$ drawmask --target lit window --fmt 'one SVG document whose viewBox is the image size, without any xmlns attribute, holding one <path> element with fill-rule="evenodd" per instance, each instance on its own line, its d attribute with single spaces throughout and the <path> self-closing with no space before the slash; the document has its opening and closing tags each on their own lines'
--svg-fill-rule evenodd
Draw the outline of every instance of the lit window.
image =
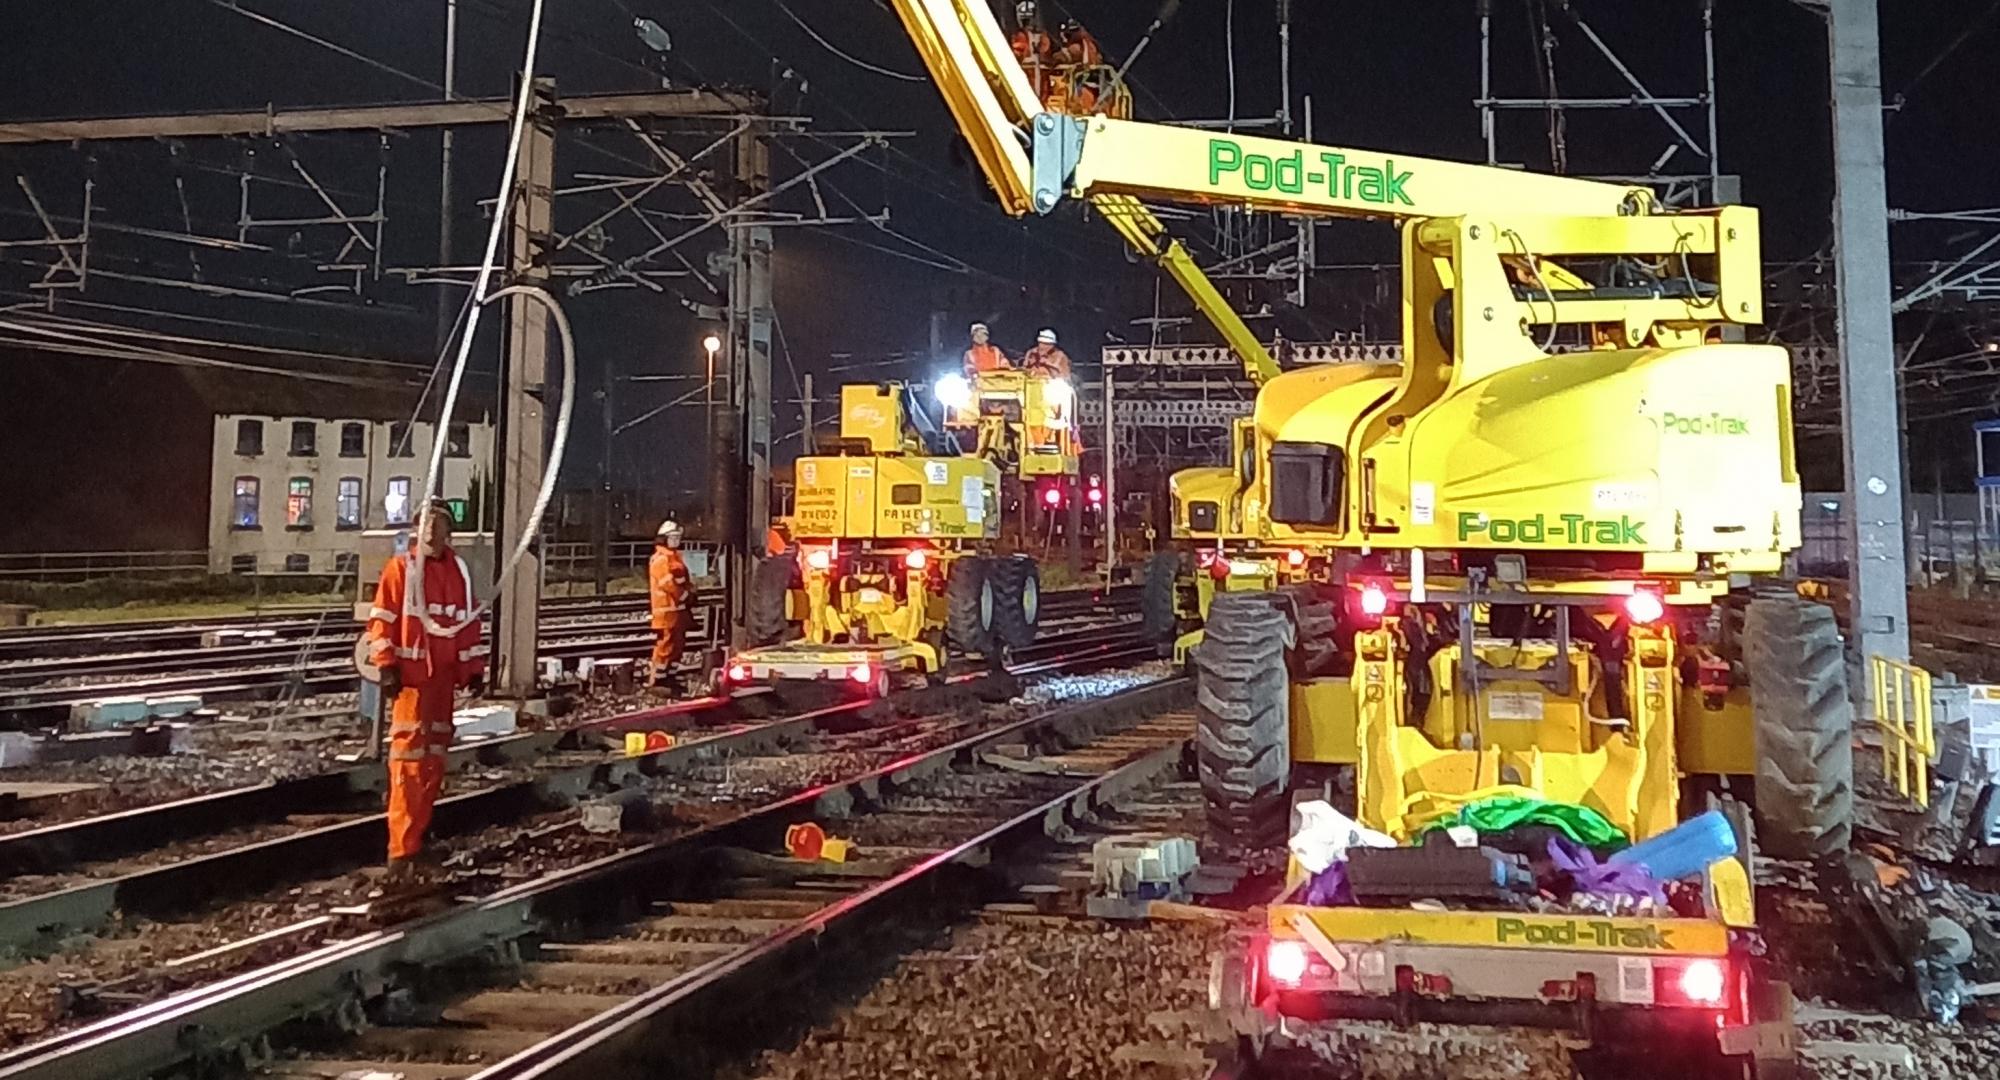
<svg viewBox="0 0 2000 1080">
<path fill-rule="evenodd" d="M 392 526 L 408 525 L 411 520 L 411 477 L 396 477 L 389 480 L 384 503 L 387 523 Z"/>
<path fill-rule="evenodd" d="M 254 529 L 259 527 L 259 480 L 255 477 L 237 477 L 234 482 L 231 522 L 233 529 Z"/>
<path fill-rule="evenodd" d="M 301 574 L 310 572 L 310 555 L 303 553 L 294 553 L 286 555 L 284 563 L 284 569 L 286 573 L 292 573 Z"/>
<path fill-rule="evenodd" d="M 341 457 L 365 457 L 366 425 L 360 422 L 345 422 L 341 427 L 339 452 Z"/>
<path fill-rule="evenodd" d="M 337 484 L 336 527 L 342 529 L 355 529 L 362 527 L 362 480 L 356 477 L 342 477 Z"/>
<path fill-rule="evenodd" d="M 286 524 L 289 529 L 311 529 L 313 481 L 309 478 L 297 477 L 289 479 L 286 508 Z"/>
<path fill-rule="evenodd" d="M 390 457 L 407 458 L 415 456 L 412 427 L 408 422 L 397 421 L 390 425 Z"/>
<path fill-rule="evenodd" d="M 316 445 L 317 423 L 309 421 L 293 421 L 291 427 L 290 452 L 291 456 L 314 456 L 317 452 Z"/>
<path fill-rule="evenodd" d="M 263 424 L 261 420 L 245 419 L 237 421 L 236 452 L 239 456 L 259 456 L 263 451 Z"/>
<path fill-rule="evenodd" d="M 467 458 L 471 457 L 469 424 L 461 423 L 453 423 L 448 426 L 446 456 L 456 458 Z"/>
</svg>

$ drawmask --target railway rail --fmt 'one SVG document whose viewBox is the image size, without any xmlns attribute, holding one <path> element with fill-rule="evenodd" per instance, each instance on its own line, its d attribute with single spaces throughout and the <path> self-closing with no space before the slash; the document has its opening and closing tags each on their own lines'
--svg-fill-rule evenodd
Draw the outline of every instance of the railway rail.
<svg viewBox="0 0 2000 1080">
<path fill-rule="evenodd" d="M 1041 746 L 1101 729 L 1118 717 L 1132 715 L 1133 703 L 1161 701 L 1159 684 L 1118 698 L 1044 710 L 1029 718 L 999 724 L 989 715 L 968 719 L 947 713 L 884 725 L 869 725 L 845 738 L 860 738 L 867 749 L 839 751 L 822 764 L 836 774 L 798 794 L 788 794 L 755 813 L 731 818 L 682 836 L 623 851 L 553 875 L 545 882 L 506 888 L 473 908 L 507 908 L 513 898 L 539 893 L 541 884 L 604 872 L 617 881 L 648 880 L 651 873 L 640 873 L 636 879 L 614 868 L 653 865 L 635 852 L 657 852 L 672 865 L 682 865 L 682 857 L 692 851 L 712 851 L 724 846 L 742 846 L 748 836 L 760 838 L 749 847 L 764 851 L 777 850 L 766 835 L 772 822 L 802 813 L 831 814 L 858 800 L 874 799 L 910 778 L 931 775 L 948 763 L 968 760 L 964 756 L 1006 741 Z M 547 771 L 547 790 L 631 792 L 638 780 L 666 781 L 687 820 L 704 820 L 759 788 L 752 766 L 759 762 L 786 770 L 797 764 L 801 739 L 826 727 L 833 715 L 855 706 L 844 706 L 815 714 L 750 725 L 735 725 L 702 738 L 692 738 L 668 749 L 636 758 L 608 757 L 600 752 L 553 764 Z M 371 859 L 379 852 L 380 819 L 369 817 L 335 825 L 332 832 L 317 829 L 267 844 L 219 852 L 224 861 L 184 870 L 169 864 L 146 872 L 152 876 L 113 885 L 122 909 L 129 902 L 141 915 L 148 904 L 184 907 L 213 898 L 214 887 L 203 888 L 203 882 L 232 882 L 237 889 L 271 885 L 271 867 L 311 865 L 324 875 L 330 854 L 343 844 L 367 842 L 365 856 L 356 848 L 356 857 Z M 306 925 L 258 934 L 220 950 L 225 962 L 268 954 L 274 943 L 302 947 L 333 932 L 323 917 Z M 1117 648 L 1105 643 L 1091 656 L 1081 656 L 1075 647 L 1062 660 L 1024 666 L 1024 671 L 1070 671 L 1122 661 Z M 20 1075 L 121 1075 L 137 1073 L 110 1065 L 117 1055 L 108 1060 L 86 1055 L 89 1061 L 69 1056 L 49 1074 L 31 1070 Z M 490 813 L 505 801 L 522 798 L 515 785 L 503 784 L 491 790 L 502 794 L 473 793 L 459 798 L 465 808 L 482 802 Z M 105 1023 L 139 1022 L 155 1008 L 148 1004 L 118 1018 L 76 1030 L 88 1043 Z M 538 826 L 521 835 L 543 838 L 574 828 L 575 810 L 568 810 L 557 826 Z M 729 764 L 706 781 L 674 779 L 707 763 L 712 773 L 718 760 Z M 177 981 L 154 973 L 137 972 L 129 980 L 147 986 Z M 189 993 L 197 996 L 218 988 L 243 985 L 242 977 L 229 977 Z M 112 986 L 103 996 L 118 1003 L 146 995 Z M 601 726 L 657 722 L 639 717 L 619 717 Z M 15 1053 L 13 1063 L 0 1066 L 0 1076 L 26 1059 Z M 675 845 L 691 838 L 695 847 L 677 855 Z M 1144 650 L 1126 646 L 1124 659 L 1140 656 Z M 349 943 L 380 937 L 377 932 L 367 931 Z M 577 896 L 558 888 L 548 894 L 568 896 L 570 904 Z M 68 1036 L 59 1036 L 44 1051 L 66 1043 Z M 1033 773 L 1008 773 L 1025 780 L 1037 779 Z M 461 881 L 452 890 L 470 887 L 477 882 Z M 610 910 L 608 905 L 584 905 L 598 911 Z M 447 811 L 448 803 L 439 805 L 441 818 Z M 487 916 L 474 915 L 473 920 L 482 924 Z M 168 899 L 175 890 L 182 894 L 178 900 Z M 948 744 L 943 751 L 935 749 L 941 741 Z"/>
<path fill-rule="evenodd" d="M 661 1032 L 713 1031 L 719 1008 L 750 1009 L 745 1021 L 777 1014 L 771 988 L 819 973 L 858 970 L 878 952 L 976 907 L 987 888 L 976 867 L 1167 774 L 1182 761 L 1192 729 L 1186 680 L 1168 679 L 1106 698 L 1052 708 L 1001 725 L 981 724 L 946 743 L 822 783 L 700 827 L 521 883 L 468 903 L 447 903 L 403 919 L 384 911 L 372 915 L 389 920 L 292 957 L 149 1003 L 0 1056 L 0 1077 L 140 1077 L 206 1058 L 244 1054 L 305 1031 L 301 1046 L 335 1044 L 304 1061 L 262 1065 L 270 1076 L 340 1075 L 368 1059 L 405 1061 L 427 1040 L 465 1038 L 489 1061 L 517 1051 L 485 1071 L 446 1049 L 443 1064 L 393 1070 L 428 1077 L 585 1075 L 628 1053 L 680 1047 L 672 1073 L 688 1068 L 699 1052 L 695 1042 L 658 1041 Z M 856 861 L 838 865 L 778 860 L 789 827 L 809 819 L 862 843 Z M 480 1031 L 477 1019 L 504 1017 L 512 1027 Z M 509 989 L 525 977 L 543 993 Z"/>
<path fill-rule="evenodd" d="M 225 631 L 269 633 L 280 636 L 306 636 L 323 627 L 348 625 L 352 618 L 352 605 L 276 608 L 256 613 L 154 619 L 113 622 L 0 628 L 0 662 L 49 657 L 75 657 L 143 649 L 198 648 L 206 635 Z M 643 594 L 619 594 L 606 597 L 544 597 L 540 611 L 551 617 L 596 614 L 618 615 L 645 612 L 647 600 Z"/>
<path fill-rule="evenodd" d="M 21 725 L 56 717 L 74 706 L 113 696 L 163 696 L 194 693 L 213 700 L 252 699 L 289 688 L 310 694 L 348 689 L 353 683 L 351 613 L 342 612 L 338 623 L 328 619 L 312 638 L 289 638 L 241 644 L 81 656 L 55 656 L 0 664 L 0 717 Z M 564 605 L 541 628 L 540 655 L 569 660 L 587 657 L 621 658 L 643 656 L 651 646 L 644 598 L 615 598 L 609 603 Z M 1060 631 L 1065 623 L 1135 612 L 1139 594 L 1130 586 L 1106 590 L 1069 590 L 1044 593 L 1044 617 L 1051 631 Z M 704 648 L 709 638 L 704 615 L 690 634 L 690 648 Z M 714 614 L 719 597 L 710 595 L 695 611 Z"/>
</svg>

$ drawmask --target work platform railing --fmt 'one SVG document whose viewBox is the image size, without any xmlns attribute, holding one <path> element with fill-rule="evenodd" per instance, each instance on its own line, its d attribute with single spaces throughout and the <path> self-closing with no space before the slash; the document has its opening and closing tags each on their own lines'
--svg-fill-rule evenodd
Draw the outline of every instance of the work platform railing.
<svg viewBox="0 0 2000 1080">
<path fill-rule="evenodd" d="M 1932 674 L 1919 666 L 1876 655 L 1869 657 L 1872 713 L 1882 737 L 1883 776 L 1905 797 L 1914 799 L 1919 806 L 1928 808 L 1930 799 L 1929 769 L 1938 752 L 1933 721 Z"/>
</svg>

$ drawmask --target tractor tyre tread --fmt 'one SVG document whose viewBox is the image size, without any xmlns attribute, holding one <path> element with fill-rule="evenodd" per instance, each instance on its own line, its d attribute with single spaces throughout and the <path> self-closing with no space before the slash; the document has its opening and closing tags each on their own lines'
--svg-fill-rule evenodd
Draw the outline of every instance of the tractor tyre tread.
<svg viewBox="0 0 2000 1080">
<path fill-rule="evenodd" d="M 988 564 L 988 576 L 994 588 L 993 635 L 1010 649 L 1024 649 L 1034 644 L 1038 631 L 1040 608 L 1039 568 L 1032 558 L 1020 555 L 991 560 Z M 1026 598 L 1031 587 L 1036 597 L 1033 611 L 1028 610 Z"/>
<path fill-rule="evenodd" d="M 1795 596 L 1752 600 L 1744 620 L 1743 644 L 1755 719 L 1757 767 L 1755 789 L 1759 845 L 1767 856 L 1790 859 L 1816 859 L 1844 853 L 1850 845 L 1854 812 L 1852 734 L 1855 717 L 1842 641 L 1833 609 Z"/>
<path fill-rule="evenodd" d="M 1141 612 L 1142 635 L 1146 641 L 1158 644 L 1170 643 L 1177 634 L 1179 627 L 1178 600 L 1178 583 L 1181 561 L 1177 551 L 1161 551 L 1153 554 L 1147 562 L 1144 573 Z"/>
<path fill-rule="evenodd" d="M 989 656 L 995 646 L 994 628 L 984 613 L 983 595 L 988 587 L 989 562 L 981 557 L 965 557 L 953 562 L 949 571 L 946 588 L 947 608 L 947 637 L 951 647 L 960 652 Z"/>
<path fill-rule="evenodd" d="M 1289 820 L 1286 792 L 1290 774 L 1289 687 L 1285 656 L 1294 638 L 1293 620 L 1269 593 L 1220 594 L 1212 604 L 1202 643 L 1193 651 L 1197 680 L 1197 766 L 1207 810 L 1209 842 L 1225 857 L 1237 857 L 1283 845 Z"/>
</svg>

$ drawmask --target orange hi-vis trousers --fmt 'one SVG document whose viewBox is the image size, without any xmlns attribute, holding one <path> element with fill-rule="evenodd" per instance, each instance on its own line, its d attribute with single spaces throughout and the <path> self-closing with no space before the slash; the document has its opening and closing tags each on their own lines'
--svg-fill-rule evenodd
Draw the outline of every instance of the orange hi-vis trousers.
<svg viewBox="0 0 2000 1080">
<path fill-rule="evenodd" d="M 388 858 L 408 859 L 420 852 L 444 778 L 448 750 L 453 740 L 454 682 L 449 674 L 403 689 L 393 703 L 388 760 Z"/>
</svg>

